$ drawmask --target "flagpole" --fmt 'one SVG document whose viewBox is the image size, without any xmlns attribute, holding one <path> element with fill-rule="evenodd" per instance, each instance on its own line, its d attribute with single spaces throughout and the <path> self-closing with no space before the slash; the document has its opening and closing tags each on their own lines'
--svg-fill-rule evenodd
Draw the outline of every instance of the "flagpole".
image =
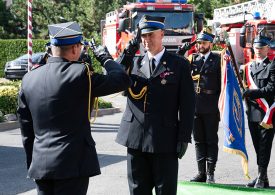
<svg viewBox="0 0 275 195">
<path fill-rule="evenodd" d="M 32 0 L 29 0 L 27 1 L 28 5 L 28 33 L 27 37 L 28 41 L 28 70 L 29 72 L 32 66 Z"/>
<path fill-rule="evenodd" d="M 235 73 L 237 77 L 238 81 L 239 84 L 241 89 L 244 91 L 245 89 L 243 83 L 242 78 L 239 72 L 239 71 L 234 55 L 230 42 L 227 40 L 226 44 L 230 54 L 234 70 Z"/>
</svg>

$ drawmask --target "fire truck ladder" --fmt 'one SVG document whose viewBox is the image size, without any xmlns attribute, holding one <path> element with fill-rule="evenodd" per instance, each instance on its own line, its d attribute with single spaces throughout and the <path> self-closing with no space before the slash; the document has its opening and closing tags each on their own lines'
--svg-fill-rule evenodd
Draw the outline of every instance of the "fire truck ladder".
<svg viewBox="0 0 275 195">
<path fill-rule="evenodd" d="M 247 13 L 251 13 L 245 18 L 248 19 L 252 19 L 253 17 L 254 16 L 250 15 L 256 12 L 260 12 L 261 14 L 261 18 L 265 18 L 270 19 L 268 20 L 274 19 L 274 14 L 271 12 L 274 12 L 275 5 L 275 1 L 273 0 L 254 0 L 247 2 L 217 9 L 214 10 L 214 14 L 213 21 L 215 22 L 219 22 L 222 24 L 237 23 L 244 22 L 244 14 Z"/>
</svg>

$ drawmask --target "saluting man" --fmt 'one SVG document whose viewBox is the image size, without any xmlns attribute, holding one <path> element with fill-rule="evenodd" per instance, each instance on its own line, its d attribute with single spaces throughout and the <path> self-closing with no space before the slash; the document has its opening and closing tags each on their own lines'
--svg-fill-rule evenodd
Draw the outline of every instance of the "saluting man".
<svg viewBox="0 0 275 195">
<path fill-rule="evenodd" d="M 194 86 L 196 94 L 196 102 L 194 124 L 193 132 L 195 144 L 196 156 L 198 167 L 198 174 L 190 181 L 214 183 L 214 173 L 218 156 L 218 128 L 220 117 L 218 107 L 218 102 L 221 86 L 221 68 L 220 64 L 221 62 L 220 57 L 218 54 L 211 52 L 213 45 L 214 35 L 206 32 L 201 32 L 198 36 L 197 41 L 197 45 L 199 53 L 191 55 L 191 72 L 194 83 Z M 205 169 L 207 164 L 207 170 Z"/>
<path fill-rule="evenodd" d="M 191 132 L 193 127 L 194 109 L 194 91 L 193 84 L 189 68 L 189 62 L 185 59 L 170 53 L 162 46 L 162 40 L 164 36 L 164 17 L 157 17 L 148 15 L 144 15 L 139 23 L 139 29 L 136 36 L 125 49 L 119 61 L 122 64 L 127 68 L 132 81 L 132 85 L 126 93 L 127 97 L 127 104 L 116 140 L 120 144 L 127 147 L 127 167 L 129 188 L 131 195 L 151 195 L 154 187 L 156 195 L 176 195 L 177 189 L 178 167 L 178 158 L 182 158 L 191 140 Z M 140 42 L 140 32 L 142 44 L 147 52 L 142 56 L 134 58 L 136 52 L 139 48 Z"/>
<path fill-rule="evenodd" d="M 49 29 L 51 40 L 52 56 L 49 57 L 46 64 L 31 71 L 24 76 L 21 87 L 18 99 L 19 104 L 17 112 L 18 113 L 23 143 L 26 154 L 28 177 L 35 180 L 37 188 L 38 195 L 85 195 L 87 191 L 90 177 L 100 174 L 100 169 L 95 147 L 95 143 L 91 135 L 89 119 L 90 108 L 92 100 L 96 97 L 118 92 L 127 89 L 130 81 L 128 76 L 118 63 L 114 62 L 106 49 L 100 46 L 94 49 L 94 53 L 97 59 L 106 70 L 108 74 L 104 75 L 91 72 L 88 67 L 78 61 L 81 51 L 83 45 L 82 40 L 82 33 L 79 25 L 75 22 L 64 23 L 49 25 Z"/>
<path fill-rule="evenodd" d="M 269 183 L 267 173 L 268 164 L 269 164 L 274 134 L 275 116 L 274 118 L 275 106 L 274 100 L 275 94 L 275 61 L 271 62 L 267 56 L 269 49 L 270 38 L 261 36 L 255 39 L 253 46 L 255 53 L 256 60 L 250 64 L 245 67 L 245 81 L 249 88 L 244 92 L 243 96 L 247 98 L 248 110 L 247 114 L 248 118 L 248 123 L 251 135 L 257 158 L 258 172 L 258 177 L 251 182 L 247 184 L 248 187 L 263 188 L 269 188 Z"/>
</svg>

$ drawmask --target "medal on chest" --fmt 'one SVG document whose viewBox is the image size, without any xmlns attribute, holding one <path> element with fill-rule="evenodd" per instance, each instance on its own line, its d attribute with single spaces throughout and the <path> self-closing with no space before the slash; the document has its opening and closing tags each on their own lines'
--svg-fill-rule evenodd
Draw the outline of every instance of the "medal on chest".
<svg viewBox="0 0 275 195">
<path fill-rule="evenodd" d="M 163 78 L 161 81 L 161 84 L 164 85 L 167 83 L 167 80 Z"/>
</svg>

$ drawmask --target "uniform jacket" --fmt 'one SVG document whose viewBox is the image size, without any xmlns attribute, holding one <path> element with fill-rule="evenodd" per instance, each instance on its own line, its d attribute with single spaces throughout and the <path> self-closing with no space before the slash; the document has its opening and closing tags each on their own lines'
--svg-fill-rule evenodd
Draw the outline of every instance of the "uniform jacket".
<svg viewBox="0 0 275 195">
<path fill-rule="evenodd" d="M 254 98 L 264 98 L 268 103 L 270 107 L 274 101 L 275 91 L 275 61 L 273 61 L 273 64 L 267 57 L 260 63 L 258 68 L 256 68 L 256 62 L 254 61 L 250 64 L 251 68 L 251 75 L 254 81 L 258 88 Z M 265 115 L 264 111 L 259 107 L 255 100 L 256 99 L 248 99 L 248 119 L 253 122 L 258 122 L 262 121 Z"/>
<path fill-rule="evenodd" d="M 199 86 L 201 90 L 200 93 L 196 93 L 196 105 L 195 112 L 198 113 L 219 113 L 218 106 L 218 101 L 220 93 L 221 87 L 221 66 L 220 64 L 221 62 L 219 54 L 213 53 L 211 52 L 206 60 L 204 64 L 199 54 L 193 54 L 191 62 L 191 72 L 192 76 L 199 75 L 200 75 L 200 77 Z M 196 91 L 198 80 L 194 80 L 194 87 Z M 203 92 L 203 90 L 207 90 L 215 94 L 208 94 Z"/>
<path fill-rule="evenodd" d="M 133 149 L 137 149 L 144 152 L 159 153 L 176 152 L 177 142 L 181 141 L 186 142 L 191 142 L 191 133 L 193 125 L 194 109 L 194 90 L 189 68 L 189 62 L 185 59 L 165 51 L 157 67 L 151 77 L 149 71 L 149 60 L 147 54 L 134 60 L 125 58 L 121 58 L 121 64 L 131 67 L 130 76 L 132 82 L 131 89 L 134 94 L 138 94 L 144 86 L 147 86 L 147 91 L 143 98 L 139 99 L 134 99 L 129 92 L 126 92 L 127 96 L 127 104 L 116 140 L 120 144 Z"/>
<path fill-rule="evenodd" d="M 99 165 L 95 147 L 95 143 L 91 135 L 90 124 L 88 118 L 88 93 L 89 89 L 88 72 L 85 65 L 75 62 L 70 62 L 64 59 L 56 57 L 51 57 L 46 64 L 26 74 L 23 79 L 21 89 L 19 95 L 19 102 L 18 113 L 23 142 L 27 159 L 28 177 L 36 179 L 60 179 L 95 175 L 100 174 Z M 92 74 L 92 79 L 91 83 L 92 97 L 102 96 L 124 90 L 129 86 L 129 77 L 121 67 L 113 61 L 108 61 L 105 66 L 109 75 Z"/>
</svg>

